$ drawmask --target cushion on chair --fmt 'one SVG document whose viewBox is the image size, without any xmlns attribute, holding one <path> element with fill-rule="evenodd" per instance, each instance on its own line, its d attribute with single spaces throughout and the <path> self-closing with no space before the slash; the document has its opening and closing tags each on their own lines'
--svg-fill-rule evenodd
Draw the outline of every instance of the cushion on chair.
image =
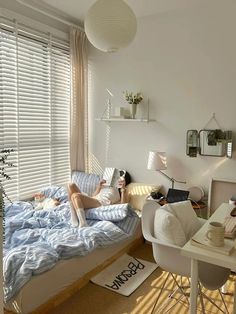
<svg viewBox="0 0 236 314">
<path fill-rule="evenodd" d="M 156 210 L 154 221 L 154 236 L 159 240 L 166 243 L 173 244 L 174 244 L 181 247 L 187 242 L 185 234 L 181 225 L 177 218 L 171 213 L 167 211 L 166 211 L 163 207 Z"/>
<path fill-rule="evenodd" d="M 188 200 L 189 201 L 185 201 L 174 203 L 168 204 L 167 203 L 168 211 L 174 214 L 180 223 L 185 234 L 187 240 L 188 240 L 200 229 L 201 225 L 201 224 L 192 206 L 190 201 Z"/>
</svg>

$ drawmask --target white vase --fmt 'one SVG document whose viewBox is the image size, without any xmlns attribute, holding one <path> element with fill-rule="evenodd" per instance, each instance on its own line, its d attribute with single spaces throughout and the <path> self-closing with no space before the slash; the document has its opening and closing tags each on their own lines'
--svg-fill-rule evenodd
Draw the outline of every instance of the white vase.
<svg viewBox="0 0 236 314">
<path fill-rule="evenodd" d="M 137 109 L 137 104 L 132 104 L 134 103 L 130 104 L 130 108 L 131 118 L 134 119 L 135 119 L 135 117 Z"/>
</svg>

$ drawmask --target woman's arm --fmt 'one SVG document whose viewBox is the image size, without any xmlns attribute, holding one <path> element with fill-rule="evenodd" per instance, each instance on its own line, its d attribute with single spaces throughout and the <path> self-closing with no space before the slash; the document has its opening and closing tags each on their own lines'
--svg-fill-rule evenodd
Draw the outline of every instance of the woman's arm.
<svg viewBox="0 0 236 314">
<path fill-rule="evenodd" d="M 128 194 L 127 195 L 126 184 L 125 180 L 123 180 L 119 182 L 120 186 L 121 186 L 120 190 L 121 196 L 120 202 L 121 204 L 126 203 L 130 202 L 129 201 L 129 197 L 130 198 Z"/>
<path fill-rule="evenodd" d="M 126 203 L 130 202 L 129 201 L 129 195 L 127 195 L 126 188 L 122 188 L 120 189 L 121 193 L 121 198 L 120 202 L 121 204 Z"/>
<path fill-rule="evenodd" d="M 100 190 L 101 192 L 102 186 L 105 182 L 106 184 L 106 180 L 101 180 L 97 186 L 96 189 L 92 195 L 93 196 L 97 196 L 95 195 L 99 194 Z"/>
</svg>

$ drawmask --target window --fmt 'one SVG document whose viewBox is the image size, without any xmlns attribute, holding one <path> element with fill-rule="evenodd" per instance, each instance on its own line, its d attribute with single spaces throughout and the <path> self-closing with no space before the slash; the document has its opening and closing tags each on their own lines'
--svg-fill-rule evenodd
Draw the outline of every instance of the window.
<svg viewBox="0 0 236 314">
<path fill-rule="evenodd" d="M 69 44 L 58 41 L 50 35 L 33 32 L 17 25 L 11 25 L 1 24 L 0 32 L 1 40 L 1 70 L 1 77 L 0 88 L 1 92 L 0 105 L 0 148 L 13 148 L 14 152 L 9 160 L 17 166 L 8 170 L 11 180 L 6 182 L 5 189 L 11 199 L 25 199 L 44 186 L 51 185 L 62 185 L 70 179 L 70 158 L 69 135 L 70 111 L 70 82 L 71 78 Z"/>
</svg>

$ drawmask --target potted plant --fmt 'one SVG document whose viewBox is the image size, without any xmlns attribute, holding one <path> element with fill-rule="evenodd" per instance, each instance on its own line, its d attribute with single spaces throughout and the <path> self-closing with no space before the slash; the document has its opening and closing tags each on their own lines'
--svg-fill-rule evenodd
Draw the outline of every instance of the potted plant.
<svg viewBox="0 0 236 314">
<path fill-rule="evenodd" d="M 131 116 L 132 119 L 135 119 L 135 117 L 137 109 L 137 104 L 139 104 L 143 99 L 143 97 L 141 93 L 139 92 L 135 94 L 132 92 L 130 92 L 126 91 L 125 93 L 124 91 L 126 101 L 130 104 L 130 108 Z"/>
<path fill-rule="evenodd" d="M 14 166 L 13 163 L 12 163 L 7 160 L 13 149 L 2 149 L 4 150 L 0 150 L 0 194 L 2 198 L 2 200 L 5 198 L 9 199 L 6 192 L 5 191 L 3 183 L 6 180 L 10 180 L 10 176 L 7 174 L 6 169 Z"/>
</svg>

